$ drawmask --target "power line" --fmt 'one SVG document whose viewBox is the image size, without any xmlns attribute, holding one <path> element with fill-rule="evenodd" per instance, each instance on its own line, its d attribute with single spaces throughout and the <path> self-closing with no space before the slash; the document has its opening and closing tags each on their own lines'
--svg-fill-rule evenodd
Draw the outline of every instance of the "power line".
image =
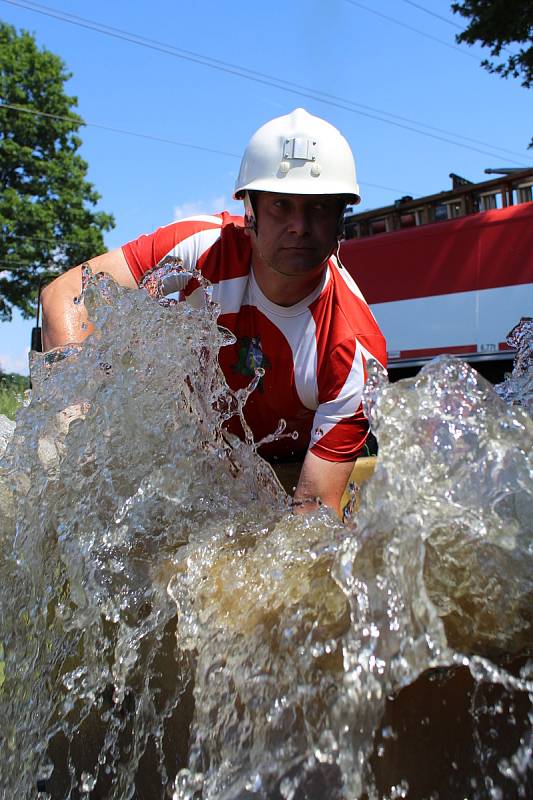
<svg viewBox="0 0 533 800">
<path fill-rule="evenodd" d="M 417 125 L 468 141 L 476 142 L 494 150 L 513 154 L 523 158 L 522 154 L 502 148 L 413 120 L 327 93 L 225 62 L 190 51 L 182 49 L 117 28 L 53 9 L 38 3 L 21 0 L 0 0 L 3 2 L 55 18 L 61 21 L 101 33 L 131 43 L 205 66 L 252 81 L 304 97 L 397 127 L 486 155 L 493 158 L 496 154 L 484 150 L 412 127 Z M 385 16 L 361 4 L 346 0 L 380 16 Z M 107 129 L 138 135 L 120 129 Z M 394 120 L 402 120 L 411 124 L 407 125 Z M 383 118 L 382 114 L 387 114 L 391 119 Z M 396 20 L 386 17 L 399 24 L 403 24 Z M 454 49 L 460 48 L 444 43 Z"/>
<path fill-rule="evenodd" d="M 239 158 L 237 154 L 193 144 L 128 130 L 109 126 L 98 123 L 84 121 L 79 118 L 39 111 L 21 106 L 3 102 L 0 97 L 0 109 L 4 109 L 70 122 L 77 127 L 83 125 L 98 128 L 112 132 L 136 137 L 197 150 L 230 157 Z"/>
<path fill-rule="evenodd" d="M 462 26 L 453 20 L 447 18 L 431 10 L 412 0 L 402 0 L 406 3 L 446 23 L 456 28 L 456 29 L 463 30 L 463 26 Z"/>
<path fill-rule="evenodd" d="M 414 27 L 402 21 L 369 7 L 362 3 L 355 0 L 345 0 L 345 2 L 351 5 L 362 9 L 377 16 L 427 38 L 449 48 L 459 52 L 468 57 L 480 62 L 480 60 L 477 56 L 462 48 L 456 45 L 454 45 L 430 34 Z"/>
<path fill-rule="evenodd" d="M 183 147 L 188 147 L 217 154 L 229 156 L 239 159 L 239 155 L 223 151 L 216 150 L 174 140 L 166 139 L 123 129 L 116 128 L 86 121 L 77 118 L 54 114 L 11 104 L 0 102 L 0 110 L 4 109 L 39 116 L 67 121 L 71 122 L 77 126 L 94 127 L 113 132 L 147 139 Z M 375 188 L 397 193 L 407 192 L 409 190 L 380 185 L 365 181 L 359 181 L 360 184 L 371 188 Z"/>
<path fill-rule="evenodd" d="M 155 50 L 216 69 L 283 90 L 288 91 L 371 118 L 427 136 L 431 135 L 388 120 L 346 107 L 346 103 L 355 108 L 365 109 L 380 114 L 385 114 L 394 119 L 420 126 L 492 148 L 523 157 L 522 154 L 503 149 L 497 146 L 429 125 L 352 101 L 345 98 L 315 90 L 308 87 L 222 61 L 191 51 L 181 49 L 153 39 L 148 39 L 124 30 L 92 21 L 85 18 L 55 10 L 36 2 L 22 2 L 18 0 L 1 0 L 10 4 L 19 6 L 76 25 Z M 432 137 L 449 142 L 450 140 L 439 137 Z M 494 158 L 494 153 L 483 153 Z M 456 142 L 450 142 L 459 146 L 464 146 Z"/>
<path fill-rule="evenodd" d="M 454 21 L 440 15 L 433 11 L 418 3 L 413 0 L 402 0 L 406 3 L 452 26 L 461 31 L 463 31 L 464 27 Z M 509 52 L 508 48 L 502 46 L 501 49 L 502 51 Z"/>
<path fill-rule="evenodd" d="M 121 134 L 132 136 L 162 143 L 174 145 L 238 159 L 240 157 L 238 154 L 202 146 L 129 130 L 110 126 L 99 123 L 91 122 L 79 118 L 39 111 L 18 105 L 3 102 L 0 97 L 0 109 L 6 109 L 60 120 L 70 122 L 76 127 L 81 126 L 99 128 L 99 129 Z M 503 148 L 494 146 L 488 143 L 467 137 L 461 136 L 464 140 L 486 145 L 503 153 L 516 155 L 520 157 L 522 154 Z M 419 124 L 432 130 L 439 131 L 455 136 L 461 135 L 421 123 L 413 123 Z M 390 187 L 385 187 L 361 181 L 361 184 L 386 189 L 392 191 L 406 191 L 399 189 L 393 189 Z M 467 146 L 441 137 L 432 137 L 464 147 Z M 467 148 L 494 157 L 495 154 L 473 148 Z M 409 119 L 395 115 L 389 115 L 407 121 Z M 416 132 L 428 136 L 424 131 L 415 131 Z M 313 98 L 325 103 L 329 102 L 318 98 Z M 379 121 L 395 124 L 385 119 Z M 353 109 L 347 108 L 344 110 L 353 111 Z M 9 2 L 9 0 L 0 0 L 4 2 Z M 409 131 L 415 129 L 407 128 Z M 378 116 L 373 118 L 380 119 Z M 398 127 L 407 127 L 401 125 Z"/>
<path fill-rule="evenodd" d="M 388 191 L 395 193 L 406 193 L 409 191 L 405 189 L 399 189 L 386 186 L 378 184 L 371 183 L 363 180 L 358 180 L 358 183 L 361 185 L 372 188 L 375 188 Z"/>
</svg>

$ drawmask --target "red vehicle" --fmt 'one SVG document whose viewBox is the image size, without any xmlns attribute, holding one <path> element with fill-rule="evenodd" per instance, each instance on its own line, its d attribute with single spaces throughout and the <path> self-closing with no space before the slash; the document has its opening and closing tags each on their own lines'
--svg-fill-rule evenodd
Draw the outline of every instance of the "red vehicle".
<svg viewBox="0 0 533 800">
<path fill-rule="evenodd" d="M 426 360 L 443 353 L 455 354 L 473 364 L 491 380 L 499 380 L 510 367 L 513 353 L 505 342 L 506 335 L 523 316 L 533 316 L 533 201 L 513 206 L 472 214 L 455 219 L 392 232 L 343 241 L 340 250 L 341 259 L 358 284 L 383 331 L 388 343 L 389 370 L 392 378 L 414 373 Z"/>
</svg>

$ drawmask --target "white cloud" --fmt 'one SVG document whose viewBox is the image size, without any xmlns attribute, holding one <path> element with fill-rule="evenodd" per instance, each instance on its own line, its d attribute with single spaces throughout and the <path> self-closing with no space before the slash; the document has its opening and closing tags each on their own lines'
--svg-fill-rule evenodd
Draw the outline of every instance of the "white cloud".
<svg viewBox="0 0 533 800">
<path fill-rule="evenodd" d="M 242 203 L 224 195 L 220 195 L 209 200 L 199 200 L 187 201 L 174 207 L 174 221 L 199 214 L 215 214 L 224 211 L 228 211 L 233 214 L 238 214 L 242 213 Z"/>
<path fill-rule="evenodd" d="M 0 369 L 5 373 L 12 373 L 12 372 L 26 375 L 29 373 L 28 360 L 29 347 L 27 347 L 21 352 L 13 354 L 0 353 Z"/>
</svg>

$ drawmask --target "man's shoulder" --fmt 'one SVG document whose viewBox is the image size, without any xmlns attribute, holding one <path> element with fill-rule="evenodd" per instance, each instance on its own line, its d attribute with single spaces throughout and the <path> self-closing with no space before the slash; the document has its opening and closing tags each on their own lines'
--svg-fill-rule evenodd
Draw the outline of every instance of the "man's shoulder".
<svg viewBox="0 0 533 800">
<path fill-rule="evenodd" d="M 249 271 L 250 255 L 250 240 L 246 235 L 242 217 L 223 212 L 215 215 L 196 215 L 174 222 L 170 237 L 173 241 L 172 253 L 183 260 L 186 264 L 195 266 L 213 284 L 245 275 Z"/>
<path fill-rule="evenodd" d="M 358 301 L 366 305 L 366 301 L 358 285 L 348 270 L 344 266 L 341 261 L 334 257 L 331 257 L 328 263 L 331 272 L 334 291 L 341 301 L 344 299 L 348 300 L 356 297 Z"/>
<path fill-rule="evenodd" d="M 218 229 L 226 236 L 240 236 L 243 230 L 243 220 L 242 216 L 233 215 L 226 211 L 212 214 L 195 214 L 177 219 L 158 229 L 153 233 L 172 233 L 176 238 L 181 239 L 206 231 L 210 231 Z"/>
<path fill-rule="evenodd" d="M 355 330 L 364 321 L 368 321 L 368 315 L 372 316 L 368 306 L 359 288 L 347 270 L 335 258 L 330 258 L 328 264 L 329 274 L 325 289 L 318 297 L 313 305 L 317 307 L 322 306 L 322 312 L 317 316 L 324 317 L 324 323 L 327 327 L 331 326 L 334 320 L 338 323 L 339 319 L 344 319 L 348 329 Z"/>
<path fill-rule="evenodd" d="M 177 218 L 172 224 L 176 224 L 191 223 L 200 225 L 213 226 L 219 226 L 224 228 L 228 226 L 243 227 L 244 224 L 243 217 L 239 215 L 234 215 L 227 211 L 223 211 L 210 214 L 204 213 L 199 213 Z"/>
<path fill-rule="evenodd" d="M 239 250 L 239 244 L 245 237 L 242 218 L 225 212 L 217 214 L 197 214 L 178 219 L 148 234 L 144 234 L 123 246 L 122 250 L 132 273 L 138 283 L 146 271 L 154 267 L 166 256 L 173 256 L 181 259 L 187 267 L 202 267 L 203 263 L 214 250 L 220 253 L 220 245 L 223 245 L 223 250 L 233 253 Z"/>
<path fill-rule="evenodd" d="M 331 273 L 329 286 L 330 290 L 325 297 L 326 305 L 322 314 L 316 314 L 321 321 L 317 335 L 328 340 L 328 347 L 335 347 L 356 339 L 381 358 L 385 350 L 385 340 L 377 322 L 372 312 L 355 281 L 344 267 L 335 260 L 329 263 Z"/>
<path fill-rule="evenodd" d="M 130 242 L 123 246 L 124 248 L 145 247 L 150 243 L 159 250 L 167 248 L 167 253 L 171 248 L 188 239 L 195 236 L 201 236 L 204 232 L 212 238 L 213 234 L 221 236 L 241 236 L 244 230 L 243 225 L 243 218 L 224 211 L 216 214 L 196 214 L 179 218 L 148 233 L 143 233 Z"/>
</svg>

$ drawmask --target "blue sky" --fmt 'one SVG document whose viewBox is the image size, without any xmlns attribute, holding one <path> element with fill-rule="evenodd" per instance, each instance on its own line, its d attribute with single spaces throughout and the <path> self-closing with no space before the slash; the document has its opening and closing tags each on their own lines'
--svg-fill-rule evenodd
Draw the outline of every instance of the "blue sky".
<svg viewBox="0 0 533 800">
<path fill-rule="evenodd" d="M 532 165 L 533 152 L 526 149 L 532 135 L 531 92 L 522 88 L 518 80 L 503 80 L 478 66 L 485 52 L 477 46 L 455 48 L 454 36 L 463 20 L 451 13 L 449 0 L 364 0 L 274 0 L 261 4 L 223 4 L 209 0 L 196 4 L 186 0 L 90 0 L 50 0 L 45 4 L 0 1 L 0 19 L 34 33 L 39 44 L 59 55 L 73 74 L 66 91 L 78 97 L 78 113 L 88 122 L 227 153 L 223 155 L 92 127 L 82 128 L 82 154 L 89 164 L 89 178 L 102 196 L 100 207 L 115 214 L 116 228 L 106 236 L 106 247 L 116 247 L 183 214 L 238 209 L 231 196 L 242 150 L 253 131 L 268 119 L 301 106 L 337 125 L 348 139 L 355 153 L 363 200 L 360 210 L 386 205 L 405 194 L 422 195 L 450 188 L 450 171 L 475 181 L 483 180 L 485 167 Z M 31 324 L 16 317 L 12 323 L 0 324 L 0 365 L 4 371 L 27 372 L 27 354 Z M 36 12 L 37 7 L 77 16 L 189 52 L 187 59 L 145 47 Z M 269 84 L 273 78 L 293 85 L 289 91 Z M 295 93 L 294 84 L 307 87 L 314 98 Z M 317 93 L 330 95 L 330 103 L 320 101 Z M 205 65 L 206 58 L 218 61 L 217 68 Z M 229 64 L 255 80 L 237 75 Z"/>
</svg>

